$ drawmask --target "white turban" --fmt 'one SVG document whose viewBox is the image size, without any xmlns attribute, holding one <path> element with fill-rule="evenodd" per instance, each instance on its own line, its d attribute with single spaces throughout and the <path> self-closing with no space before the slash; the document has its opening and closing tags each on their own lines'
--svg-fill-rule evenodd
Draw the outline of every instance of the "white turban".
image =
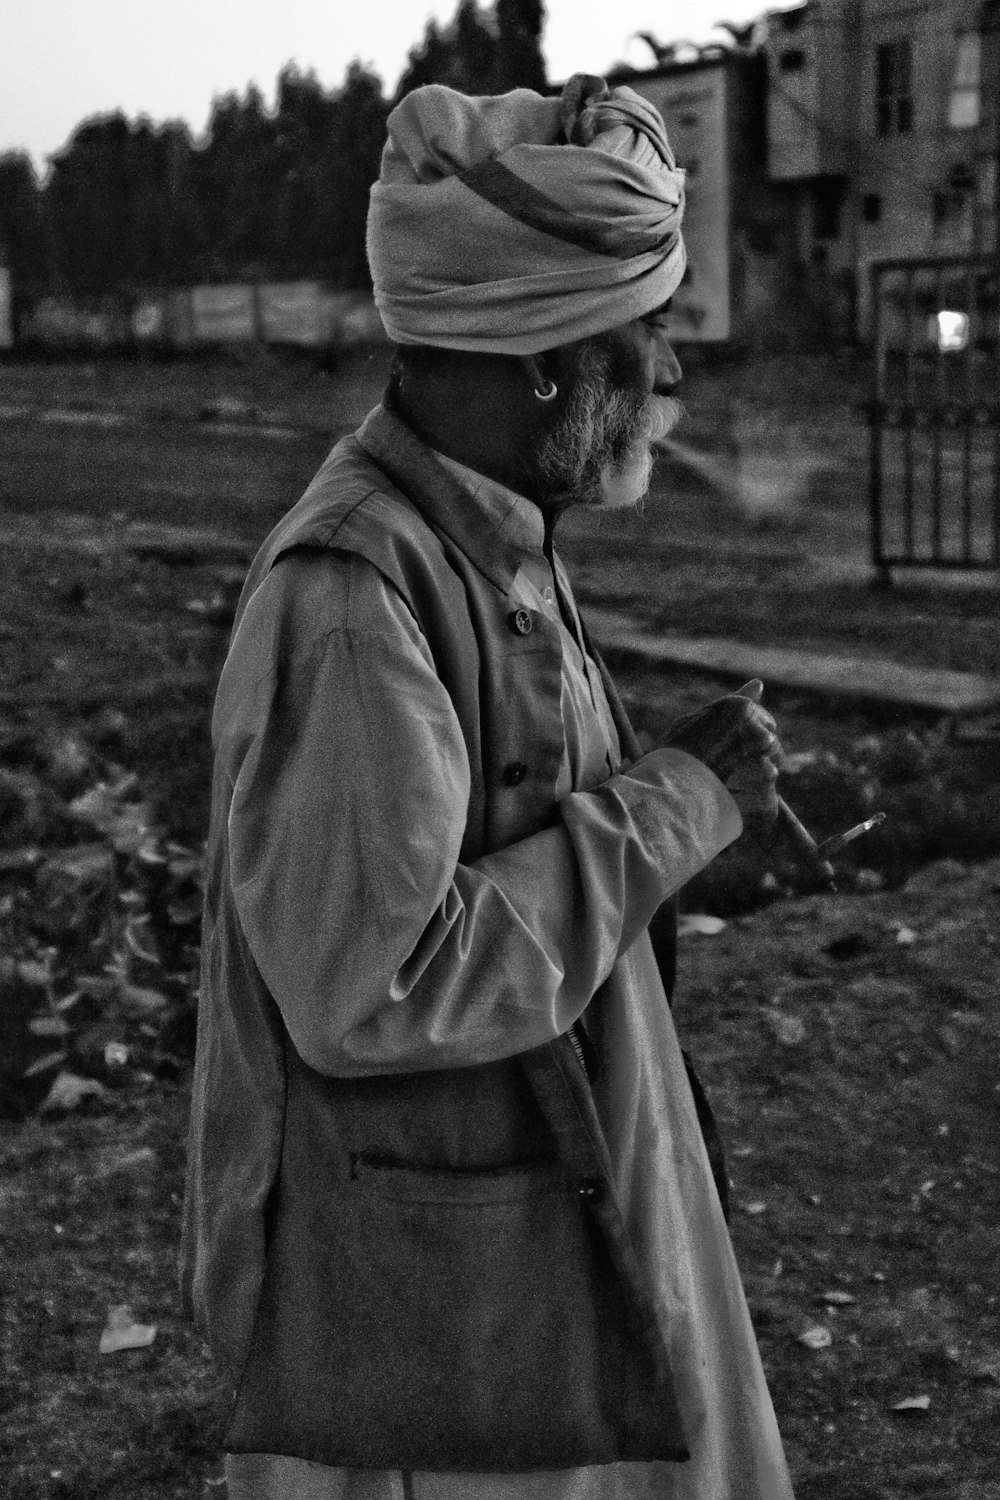
<svg viewBox="0 0 1000 1500">
<path fill-rule="evenodd" d="M 372 187 L 367 240 L 376 304 L 391 340 L 465 350 L 529 355 L 604 331 L 652 312 L 670 297 L 684 275 L 685 255 L 680 229 L 684 200 L 684 173 L 677 169 L 661 117 L 653 106 L 627 87 L 608 88 L 602 79 L 578 73 L 556 99 L 522 89 L 500 96 L 469 97 L 437 84 L 413 91 L 390 114 L 379 182 Z"/>
</svg>

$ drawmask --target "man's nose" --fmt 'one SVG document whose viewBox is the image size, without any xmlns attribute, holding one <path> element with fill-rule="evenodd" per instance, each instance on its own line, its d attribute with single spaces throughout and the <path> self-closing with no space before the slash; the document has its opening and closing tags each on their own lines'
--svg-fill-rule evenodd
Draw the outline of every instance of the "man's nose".
<svg viewBox="0 0 1000 1500">
<path fill-rule="evenodd" d="M 654 393 L 662 395 L 670 393 L 682 379 L 682 371 L 678 360 L 671 346 L 665 339 L 661 338 L 656 353 L 654 369 Z"/>
</svg>

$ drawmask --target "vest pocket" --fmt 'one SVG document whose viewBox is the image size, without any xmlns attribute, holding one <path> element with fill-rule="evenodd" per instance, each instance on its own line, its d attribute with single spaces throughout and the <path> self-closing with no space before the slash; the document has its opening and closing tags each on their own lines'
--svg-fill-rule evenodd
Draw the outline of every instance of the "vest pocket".
<svg viewBox="0 0 1000 1500">
<path fill-rule="evenodd" d="M 564 1188 L 563 1175 L 554 1163 L 542 1162 L 473 1171 L 444 1168 L 407 1167 L 356 1154 L 351 1161 L 351 1180 L 360 1192 L 402 1203 L 456 1205 L 498 1205 L 541 1194 L 558 1192 Z"/>
<path fill-rule="evenodd" d="M 329 1194 L 287 1195 L 279 1201 L 251 1349 L 225 1443 L 229 1451 L 280 1451 L 346 1467 L 470 1470 L 553 1468 L 612 1461 L 621 1455 L 613 1415 L 621 1403 L 623 1310 L 585 1201 L 554 1163 L 528 1164 L 488 1171 L 422 1170 L 355 1157 L 349 1178 Z"/>
</svg>

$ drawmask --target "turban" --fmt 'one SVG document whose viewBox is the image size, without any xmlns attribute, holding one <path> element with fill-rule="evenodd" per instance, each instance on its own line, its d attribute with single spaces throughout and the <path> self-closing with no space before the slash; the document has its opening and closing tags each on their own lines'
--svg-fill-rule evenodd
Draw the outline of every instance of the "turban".
<svg viewBox="0 0 1000 1500">
<path fill-rule="evenodd" d="M 379 180 L 372 188 L 368 222 L 368 250 L 376 303 L 389 337 L 396 342 L 511 354 L 532 354 L 604 331 L 652 312 L 670 297 L 684 275 L 685 255 L 680 229 L 684 198 L 684 173 L 677 168 L 660 115 L 652 105 L 627 87 L 608 88 L 602 79 L 578 73 L 567 83 L 561 97 L 545 97 L 524 88 L 499 96 L 470 97 L 438 84 L 411 91 L 390 115 Z"/>
</svg>

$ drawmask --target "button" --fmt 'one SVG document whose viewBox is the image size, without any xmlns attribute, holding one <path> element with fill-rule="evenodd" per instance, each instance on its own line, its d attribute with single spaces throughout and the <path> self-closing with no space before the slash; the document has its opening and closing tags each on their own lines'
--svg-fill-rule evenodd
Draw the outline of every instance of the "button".
<svg viewBox="0 0 1000 1500">
<path fill-rule="evenodd" d="M 514 761 L 507 764 L 503 770 L 503 782 L 510 787 L 514 787 L 520 784 L 526 777 L 528 770 L 527 764 L 519 761 Z"/>
<path fill-rule="evenodd" d="M 509 622 L 515 632 L 525 636 L 531 632 L 533 623 L 530 612 L 522 607 L 510 613 Z"/>
</svg>

